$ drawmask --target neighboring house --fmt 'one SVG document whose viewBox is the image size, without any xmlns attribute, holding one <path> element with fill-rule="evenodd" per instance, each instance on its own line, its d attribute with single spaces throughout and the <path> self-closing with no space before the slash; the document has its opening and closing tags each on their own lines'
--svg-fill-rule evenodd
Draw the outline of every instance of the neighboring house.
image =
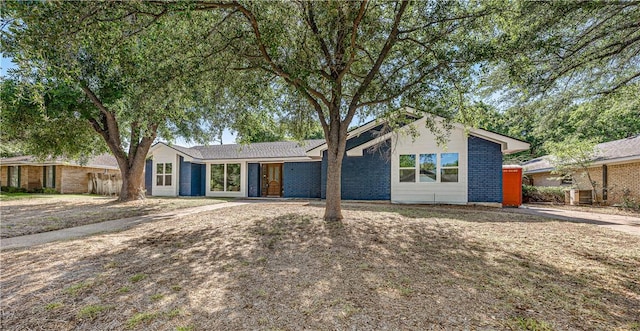
<svg viewBox="0 0 640 331">
<path fill-rule="evenodd" d="M 103 154 L 92 158 L 86 164 L 82 164 L 60 158 L 41 161 L 32 156 L 19 156 L 0 159 L 0 185 L 5 186 L 22 188 L 28 191 L 34 191 L 49 187 L 60 193 L 89 193 L 97 188 L 91 177 L 114 181 L 112 191 L 119 191 L 119 187 L 115 187 L 119 181 L 120 172 L 115 158 L 109 154 Z"/>
<path fill-rule="evenodd" d="M 589 173 L 593 181 L 595 181 L 598 189 L 596 193 L 598 200 L 612 204 L 622 202 L 626 191 L 630 198 L 640 199 L 640 134 L 633 137 L 604 143 L 596 145 L 597 155 L 589 169 Z M 584 172 L 574 175 L 575 183 L 560 175 L 551 173 L 554 169 L 549 156 L 544 156 L 523 163 L 524 172 L 530 184 L 536 186 L 573 186 L 587 191 L 592 189 Z"/>
<path fill-rule="evenodd" d="M 435 137 L 425 126 L 426 118 L 415 120 L 411 126 L 421 134 L 415 138 L 406 134 L 408 127 L 397 130 L 393 133 L 381 134 L 382 125 L 373 121 L 349 132 L 342 170 L 342 198 L 346 200 L 390 200 L 396 203 L 488 203 L 498 205 L 502 200 L 502 154 L 521 151 L 530 148 L 527 143 L 495 133 L 478 129 L 466 129 L 461 125 L 453 124 L 446 147 L 437 145 Z M 156 196 L 269 197 L 310 198 L 325 198 L 327 169 L 326 145 L 323 140 L 309 140 L 301 143 L 291 142 L 256 143 L 248 145 L 223 145 L 197 146 L 189 148 L 159 143 L 152 146 L 146 170 L 147 191 Z"/>
</svg>

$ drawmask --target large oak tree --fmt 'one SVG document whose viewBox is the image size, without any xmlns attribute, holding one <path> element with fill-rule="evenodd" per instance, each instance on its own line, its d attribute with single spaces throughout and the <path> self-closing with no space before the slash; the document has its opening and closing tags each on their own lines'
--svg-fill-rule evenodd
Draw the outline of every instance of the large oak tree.
<svg viewBox="0 0 640 331">
<path fill-rule="evenodd" d="M 221 18 L 208 24 L 212 35 L 221 36 L 227 40 L 228 52 L 215 55 L 225 58 L 232 70 L 254 72 L 276 78 L 271 84 L 288 86 L 288 92 L 282 99 L 305 101 L 308 110 L 322 126 L 327 144 L 326 156 L 328 163 L 325 221 L 341 221 L 341 168 L 346 146 L 347 131 L 355 117 L 382 116 L 389 115 L 389 111 L 407 103 L 430 111 L 455 108 L 470 78 L 469 73 L 473 64 L 488 55 L 479 35 L 483 20 L 493 12 L 486 4 L 469 1 L 422 2 L 399 1 L 394 2 L 364 1 L 310 1 L 242 2 L 238 1 L 206 2 L 192 2 L 188 4 L 156 4 L 172 11 L 219 13 Z M 201 21 L 194 21 L 196 25 L 203 25 Z"/>
<path fill-rule="evenodd" d="M 208 32 L 188 25 L 188 18 L 180 14 L 165 15 L 168 11 L 143 3 L 83 2 L 3 2 L 2 19 L 2 52 L 12 57 L 18 68 L 12 71 L 12 79 L 18 84 L 3 84 L 3 92 L 12 94 L 3 100 L 3 141 L 14 138 L 20 132 L 20 138 L 27 142 L 28 152 L 42 156 L 61 155 L 77 156 L 89 152 L 98 152 L 105 144 L 117 160 L 123 179 L 120 201 L 142 198 L 144 164 L 150 146 L 159 135 L 171 141 L 177 135 L 203 142 L 213 138 L 211 133 L 217 131 L 221 110 L 211 111 L 216 99 L 225 93 L 218 88 L 225 77 L 221 72 L 219 79 L 204 82 L 198 78 L 201 72 L 214 71 L 217 65 L 215 59 L 202 63 L 202 54 L 205 50 L 196 43 Z M 102 143 L 86 133 L 93 129 L 102 139 Z"/>
</svg>

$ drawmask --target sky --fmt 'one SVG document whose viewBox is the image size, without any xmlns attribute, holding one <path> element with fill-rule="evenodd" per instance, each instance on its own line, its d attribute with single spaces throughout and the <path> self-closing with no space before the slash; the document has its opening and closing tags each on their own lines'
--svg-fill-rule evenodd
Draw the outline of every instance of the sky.
<svg viewBox="0 0 640 331">
<path fill-rule="evenodd" d="M 7 74 L 7 69 L 14 68 L 15 66 L 11 60 L 10 58 L 6 58 L 2 52 L 0 52 L 0 77 L 5 77 Z"/>
</svg>

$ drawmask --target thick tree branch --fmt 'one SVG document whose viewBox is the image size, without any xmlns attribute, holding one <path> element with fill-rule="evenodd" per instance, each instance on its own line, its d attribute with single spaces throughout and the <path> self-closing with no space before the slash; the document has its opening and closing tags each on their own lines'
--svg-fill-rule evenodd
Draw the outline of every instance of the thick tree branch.
<svg viewBox="0 0 640 331">
<path fill-rule="evenodd" d="M 270 56 L 264 44 L 256 17 L 249 9 L 234 1 L 236 8 L 242 12 L 249 22 L 250 26 L 251 26 L 255 36 L 258 48 L 264 59 L 276 74 L 284 79 L 288 83 L 299 89 L 305 89 L 305 94 L 313 96 L 313 100 L 317 102 L 315 98 L 321 100 L 327 107 L 331 106 L 329 102 L 323 94 L 316 90 L 310 87 L 300 79 L 292 76 L 279 66 Z"/>
<path fill-rule="evenodd" d="M 379 72 L 381 66 L 389 52 L 397 40 L 400 23 L 408 4 L 408 0 L 403 0 L 395 16 L 392 28 L 382 49 L 379 54 L 375 63 L 357 90 L 353 97 L 349 106 L 347 115 L 344 120 L 344 123 L 350 123 L 356 111 L 360 98 L 368 88 L 374 78 Z"/>
</svg>

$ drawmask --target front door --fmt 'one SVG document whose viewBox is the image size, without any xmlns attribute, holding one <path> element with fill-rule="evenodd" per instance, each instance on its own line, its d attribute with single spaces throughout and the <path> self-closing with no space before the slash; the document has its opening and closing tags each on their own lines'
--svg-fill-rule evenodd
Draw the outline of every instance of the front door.
<svg viewBox="0 0 640 331">
<path fill-rule="evenodd" d="M 262 186 L 262 196 L 273 197 L 278 197 L 282 196 L 282 163 L 276 163 L 272 164 L 262 164 L 262 177 L 263 181 Z"/>
</svg>

